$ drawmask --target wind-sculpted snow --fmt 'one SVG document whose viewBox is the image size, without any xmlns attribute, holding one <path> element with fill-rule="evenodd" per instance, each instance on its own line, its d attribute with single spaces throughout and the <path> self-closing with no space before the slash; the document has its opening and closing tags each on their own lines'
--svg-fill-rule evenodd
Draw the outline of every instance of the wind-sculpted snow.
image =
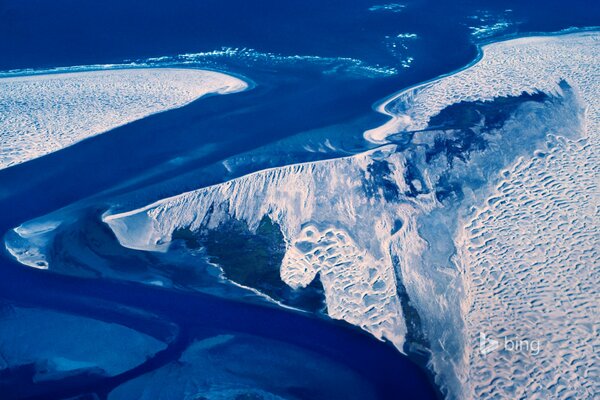
<svg viewBox="0 0 600 400">
<path fill-rule="evenodd" d="M 550 141 L 548 154 L 541 153 L 532 159 L 521 160 L 506 172 L 494 195 L 464 217 L 466 225 L 457 230 L 455 242 L 457 250 L 456 262 L 462 272 L 467 294 L 463 301 L 462 319 L 466 321 L 464 359 L 455 358 L 455 368 L 459 374 L 464 398 L 518 398 L 538 395 L 544 398 L 590 398 L 600 391 L 600 378 L 597 368 L 598 309 L 600 297 L 598 269 L 599 265 L 598 168 L 600 54 L 599 34 L 590 32 L 561 36 L 525 38 L 484 46 L 482 59 L 473 66 L 455 74 L 403 92 L 381 106 L 381 110 L 393 116 L 389 123 L 366 134 L 372 141 L 383 142 L 389 134 L 425 128 L 430 118 L 450 104 L 465 101 L 490 100 L 495 97 L 537 92 L 561 93 L 560 81 L 565 81 L 577 91 L 585 108 L 585 119 L 580 133 L 585 139 L 577 141 L 562 138 Z M 498 340 L 535 341 L 541 348 L 540 352 L 503 350 L 484 356 L 477 351 L 480 332 Z M 433 353 L 437 371 L 444 369 L 443 357 Z"/>
<path fill-rule="evenodd" d="M 600 33 L 586 32 L 559 36 L 524 38 L 484 46 L 481 60 L 461 71 L 404 91 L 381 105 L 380 110 L 393 116 L 389 123 L 366 133 L 366 137 L 383 145 L 377 149 L 340 159 L 293 165 L 253 173 L 231 181 L 174 196 L 129 212 L 108 212 L 102 217 L 123 247 L 168 253 L 176 240 L 230 227 L 233 219 L 255 233 L 265 217 L 280 229 L 286 246 L 279 272 L 283 283 L 299 291 L 318 279 L 323 284 L 328 316 L 355 324 L 410 354 L 424 354 L 441 388 L 452 398 L 519 398 L 538 394 L 542 398 L 591 398 L 599 392 L 598 351 L 599 258 L 598 167 L 600 79 Z M 51 246 L 54 220 L 49 217 L 20 226 L 7 236 L 7 249 L 24 264 L 55 269 L 45 250 Z M 537 344 L 537 350 L 501 348 L 484 355 L 479 352 L 480 333 L 504 343 L 504 339 Z"/>
<path fill-rule="evenodd" d="M 564 36 L 521 39 L 485 46 L 483 60 L 462 72 L 415 90 L 404 118 L 408 129 L 416 129 L 425 125 L 430 116 L 446 106 L 448 101 L 485 100 L 498 96 L 537 91 L 556 93 L 562 90 L 557 82 L 564 80 L 578 92 L 585 108 L 581 141 L 550 138 L 547 152 L 527 160 L 521 160 L 504 173 L 495 193 L 466 217 L 466 226 L 456 232 L 457 263 L 464 276 L 467 295 L 463 304 L 463 317 L 466 322 L 465 374 L 462 378 L 466 398 L 516 398 L 536 396 L 543 398 L 591 398 L 600 391 L 600 375 L 598 371 L 598 316 L 600 300 L 598 246 L 600 241 L 598 205 L 600 114 L 600 37 L 597 32 Z M 541 349 L 539 353 L 525 350 L 480 354 L 477 347 L 480 332 L 499 340 L 536 341 Z"/>
<path fill-rule="evenodd" d="M 39 75 L 0 78 L 0 169 L 21 163 L 61 149 L 82 140 L 155 113 L 179 107 L 209 93 L 230 93 L 245 89 L 248 85 L 239 79 L 217 72 L 187 69 L 122 69 Z"/>
<path fill-rule="evenodd" d="M 456 231 L 457 264 L 462 272 L 467 295 L 464 299 L 462 313 L 466 322 L 464 360 L 454 359 L 465 398 L 520 398 L 538 395 L 542 398 L 591 398 L 600 391 L 597 352 L 599 328 L 596 316 L 600 310 L 599 266 L 598 169 L 598 141 L 600 137 L 600 37 L 597 31 L 560 36 L 524 38 L 484 46 L 482 59 L 473 66 L 455 74 L 400 93 L 380 108 L 394 117 L 389 123 L 366 134 L 371 140 L 383 142 L 389 134 L 426 128 L 430 118 L 451 104 L 463 101 L 486 101 L 497 97 L 537 92 L 562 93 L 560 81 L 566 81 L 579 95 L 585 111 L 582 129 L 563 124 L 585 138 L 579 141 L 562 138 L 549 140 L 550 150 L 531 159 L 523 159 L 505 172 L 495 194 L 465 216 L 466 225 Z M 503 350 L 482 356 L 477 349 L 480 332 L 498 340 L 535 341 L 541 348 L 540 352 Z M 437 370 L 445 368 L 439 363 Z"/>
</svg>

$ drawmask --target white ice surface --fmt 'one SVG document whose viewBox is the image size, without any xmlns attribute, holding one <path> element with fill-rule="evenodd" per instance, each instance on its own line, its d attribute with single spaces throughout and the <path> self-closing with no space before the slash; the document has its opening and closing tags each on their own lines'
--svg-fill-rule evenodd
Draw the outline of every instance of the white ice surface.
<svg viewBox="0 0 600 400">
<path fill-rule="evenodd" d="M 240 79 L 217 72 L 192 69 L 156 68 L 120 69 L 24 76 L 0 78 L 0 170 L 56 151 L 85 139 L 155 113 L 183 106 L 209 93 L 225 94 L 244 90 L 248 85 Z"/>
<path fill-rule="evenodd" d="M 448 106 L 463 101 L 480 101 L 491 100 L 500 96 L 517 96 L 523 93 L 533 93 L 537 91 L 553 94 L 560 93 L 559 82 L 564 79 L 570 84 L 582 91 L 586 101 L 592 100 L 589 92 L 598 80 L 598 34 L 593 31 L 566 35 L 527 37 L 485 45 L 481 50 L 484 55 L 475 64 L 450 75 L 401 91 L 380 104 L 376 110 L 392 117 L 386 124 L 365 132 L 365 138 L 376 143 L 384 143 L 386 137 L 397 132 L 425 129 L 430 118 Z"/>
<path fill-rule="evenodd" d="M 598 149 L 585 140 L 578 142 L 560 139 L 546 157 L 520 161 L 510 169 L 510 174 L 498 186 L 496 191 L 457 234 L 458 255 L 456 261 L 463 271 L 468 293 L 465 303 L 466 338 L 472 346 L 466 347 L 467 367 L 463 378 L 467 398 L 541 398 L 546 399 L 591 398 L 600 392 L 599 356 L 600 334 L 600 268 L 599 168 Z M 478 344 L 479 332 L 501 341 L 505 339 L 539 343 L 539 352 L 533 350 L 509 351 L 501 349 L 488 355 L 480 354 Z"/>
</svg>

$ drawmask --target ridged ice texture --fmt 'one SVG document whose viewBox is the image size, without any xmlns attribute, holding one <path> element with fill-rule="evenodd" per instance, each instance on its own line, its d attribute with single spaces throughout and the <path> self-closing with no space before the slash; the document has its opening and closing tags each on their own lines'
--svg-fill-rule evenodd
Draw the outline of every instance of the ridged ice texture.
<svg viewBox="0 0 600 400">
<path fill-rule="evenodd" d="M 379 338 L 386 338 L 402 350 L 406 330 L 402 315 L 389 248 L 396 218 L 415 214 L 409 202 L 388 201 L 379 187 L 372 191 L 374 177 L 368 167 L 382 157 L 390 167 L 389 180 L 401 189 L 407 189 L 403 179 L 405 162 L 400 154 L 393 153 L 395 146 L 390 145 L 379 150 L 348 158 L 283 167 L 259 172 L 221 184 L 162 200 L 144 208 L 125 213 L 104 216 L 104 220 L 111 228 L 122 245 L 136 249 L 160 251 L 167 247 L 173 231 L 182 226 L 192 230 L 217 228 L 222 221 L 232 217 L 247 222 L 251 229 L 255 229 L 265 214 L 280 226 L 287 243 L 287 249 L 281 270 L 282 279 L 291 286 L 297 288 L 306 286 L 319 274 L 325 290 L 328 315 L 362 327 Z M 407 248 L 414 247 L 410 240 L 419 240 L 415 229 L 411 229 L 411 223 L 408 219 L 405 224 L 403 245 Z M 428 204 L 428 199 L 424 198 L 421 203 Z"/>
<path fill-rule="evenodd" d="M 10 77 L 0 79 L 0 170 L 61 149 L 84 139 L 155 113 L 182 106 L 208 93 L 228 93 L 245 89 L 248 85 L 239 79 L 225 74 L 205 70 L 153 68 L 149 69 L 124 69 Z"/>
</svg>

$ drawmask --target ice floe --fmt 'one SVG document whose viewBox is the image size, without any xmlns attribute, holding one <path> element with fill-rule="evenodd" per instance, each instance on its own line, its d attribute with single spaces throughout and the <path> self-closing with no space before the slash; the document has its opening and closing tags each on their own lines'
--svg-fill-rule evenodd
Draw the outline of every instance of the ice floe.
<svg viewBox="0 0 600 400">
<path fill-rule="evenodd" d="M 512 9 L 507 9 L 500 13 L 494 13 L 487 11 L 481 11 L 478 13 L 469 17 L 468 29 L 470 30 L 473 37 L 478 40 L 488 39 L 493 36 L 496 36 L 500 34 L 506 34 L 508 30 L 518 23 L 512 15 Z"/>
<path fill-rule="evenodd" d="M 155 113 L 179 107 L 210 93 L 226 94 L 243 90 L 248 86 L 245 82 L 235 77 L 212 71 L 168 68 L 140 68 L 136 69 L 111 69 L 92 71 L 5 77 L 0 78 L 0 170 L 56 151 L 82 140 Z"/>
<path fill-rule="evenodd" d="M 388 12 L 397 13 L 401 12 L 407 7 L 405 4 L 397 3 L 390 3 L 388 4 L 374 5 L 368 8 L 369 11 L 378 12 Z"/>
<path fill-rule="evenodd" d="M 415 33 L 400 33 L 396 35 L 386 35 L 384 42 L 385 46 L 387 47 L 391 54 L 399 60 L 400 64 L 403 68 L 409 68 L 414 60 L 414 57 L 411 56 L 409 50 L 413 42 L 420 37 Z"/>
</svg>

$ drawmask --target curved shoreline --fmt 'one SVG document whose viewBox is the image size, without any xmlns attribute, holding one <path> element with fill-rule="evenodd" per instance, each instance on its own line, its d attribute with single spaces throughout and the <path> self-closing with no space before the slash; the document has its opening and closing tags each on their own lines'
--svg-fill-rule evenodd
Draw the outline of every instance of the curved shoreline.
<svg viewBox="0 0 600 400">
<path fill-rule="evenodd" d="M 113 68 L 80 70 L 71 68 L 50 73 L 41 70 L 33 74 L 20 74 L 0 77 L 0 102 L 11 117 L 1 120 L 0 127 L 6 134 L 0 138 L 3 150 L 0 154 L 0 169 L 11 167 L 60 150 L 87 139 L 159 113 L 180 108 L 206 96 L 217 94 L 229 94 L 247 90 L 252 87 L 253 83 L 225 73 L 202 69 L 201 68 Z"/>
<path fill-rule="evenodd" d="M 380 104 L 379 107 L 387 112 L 391 113 L 389 106 L 393 101 L 408 93 L 407 100 L 414 100 L 414 120 L 418 126 L 425 125 L 430 117 L 449 105 L 462 101 L 487 101 L 498 97 L 515 96 L 521 93 L 533 93 L 538 92 L 547 93 L 554 96 L 564 96 L 560 83 L 564 79 L 574 78 L 575 90 L 588 88 L 578 77 L 587 75 L 584 68 L 590 68 L 590 62 L 597 49 L 596 42 L 597 30 L 588 30 L 540 36 L 525 36 L 499 42 L 489 42 L 490 47 L 493 43 L 498 43 L 498 47 L 491 47 L 490 54 L 491 61 L 484 63 L 469 74 L 456 78 L 451 77 L 456 74 L 478 64 L 484 57 L 488 45 L 480 45 L 480 56 L 470 64 L 454 73 L 445 75 L 404 90 Z M 434 360 L 434 370 L 439 373 L 443 373 L 447 376 L 440 378 L 442 386 L 449 390 L 458 397 L 462 390 L 466 392 L 471 391 L 471 381 L 467 378 L 471 372 L 472 366 L 466 362 L 469 356 L 476 355 L 476 346 L 472 345 L 471 338 L 468 331 L 463 335 L 455 335 L 465 342 L 464 347 L 458 342 L 458 353 L 447 353 L 442 342 L 438 346 L 437 360 Z M 192 196 L 187 192 L 188 196 L 193 197 L 188 204 L 182 204 L 175 202 L 160 209 L 150 216 L 153 224 L 159 218 L 168 222 L 159 221 L 165 226 L 174 219 L 166 212 L 172 212 L 175 216 L 179 217 L 191 210 L 198 210 L 198 204 L 204 204 L 203 198 L 213 201 L 213 197 L 201 192 L 197 188 L 198 196 Z M 431 326 L 446 327 L 453 330 L 453 325 L 442 319 L 437 319 L 441 313 L 429 313 L 427 317 Z M 462 298 L 457 295 L 450 299 L 458 313 L 467 313 L 465 304 L 472 298 Z M 252 215 L 253 210 L 285 210 L 294 209 L 293 205 L 285 204 L 274 207 L 268 202 L 269 206 L 250 208 L 247 215 Z M 427 299 L 432 297 L 426 291 L 420 292 L 414 288 L 409 287 L 407 291 L 416 290 L 416 293 L 409 293 L 411 299 L 423 300 L 423 307 L 428 305 Z M 419 91 L 417 96 L 411 97 L 411 91 L 429 85 L 434 82 L 444 79 L 450 77 L 444 84 L 428 86 L 431 90 Z M 200 220 L 202 216 L 189 214 L 184 217 L 181 222 L 181 226 Z M 121 216 L 129 216 L 142 211 L 146 211 L 160 203 L 154 203 L 145 207 L 121 214 Z M 407 277 L 413 274 L 419 279 L 419 270 L 411 265 L 412 270 L 402 271 Z M 260 177 L 259 170 L 251 174 L 245 175 L 247 181 L 253 181 Z M 244 180 L 239 178 L 222 185 L 226 189 Z M 273 179 L 265 178 L 266 182 L 278 184 L 282 187 L 286 187 L 285 183 L 277 182 L 278 176 Z M 314 217 L 308 213 L 306 217 L 298 218 L 301 223 L 305 223 Z M 448 355 L 459 359 L 458 363 L 448 366 L 452 359 L 443 358 Z M 526 360 L 532 364 L 535 371 L 543 370 L 544 366 L 540 367 L 534 361 Z M 468 264 L 464 265 L 457 261 L 457 269 L 468 270 Z M 322 164 L 312 163 L 301 163 L 307 169 L 311 166 Z M 556 36 L 568 36 L 568 39 L 546 39 Z M 547 269 L 552 271 L 557 265 L 547 264 Z M 112 220 L 117 217 L 105 216 L 104 222 Z M 553 174 L 554 169 L 550 168 L 543 173 Z M 588 101 L 596 100 L 593 96 L 588 93 Z M 282 171 L 293 167 L 287 166 L 275 170 Z M 486 314 L 482 310 L 475 309 L 474 313 Z M 537 313 L 533 318 L 539 318 L 545 315 Z M 575 55 L 588 58 L 580 61 Z M 528 390 L 529 386 L 525 384 L 521 390 Z M 329 191 L 329 195 L 343 192 Z M 492 298 L 483 296 L 483 302 Z M 290 229 L 291 237 L 297 234 Z M 534 293 L 530 297 L 535 299 L 538 294 Z M 531 381 L 542 378 L 536 375 Z M 584 71 L 577 70 L 580 64 Z M 306 171 L 306 175 L 310 175 L 313 171 Z M 271 173 L 276 169 L 264 170 Z M 239 215 L 243 216 L 245 211 L 240 211 Z M 457 285 L 462 285 L 462 281 L 457 281 Z M 583 162 L 575 165 L 588 165 Z M 528 182 L 535 182 L 535 179 L 529 179 Z M 336 175 L 331 169 L 328 173 Z M 556 126 L 562 126 L 564 120 Z M 324 180 L 318 180 L 321 186 Z M 569 53 L 569 49 L 573 49 L 573 53 Z M 349 156 L 349 160 L 357 156 Z M 175 200 L 171 197 L 167 202 Z M 164 243 L 157 239 L 156 243 Z M 389 127 L 389 122 L 383 127 Z M 457 319 L 462 316 L 457 313 Z M 261 183 L 256 187 L 263 187 Z M 135 221 L 128 228 L 135 225 Z M 462 329 L 460 325 L 455 329 Z M 165 231 L 171 228 L 166 226 Z M 461 246 L 456 248 L 464 250 Z M 462 322 L 468 321 L 466 317 Z M 168 238 L 168 233 L 163 236 Z M 485 202 L 481 207 L 485 208 Z M 452 241 L 455 237 L 453 232 Z M 499 371 L 498 375 L 503 376 Z M 163 213 L 167 215 L 165 219 Z M 574 323 L 579 322 L 574 319 Z"/>
<path fill-rule="evenodd" d="M 32 76 L 54 75 L 102 71 L 140 70 L 148 69 L 173 70 L 191 70 L 212 72 L 225 75 L 236 78 L 243 82 L 248 86 L 241 91 L 253 90 L 257 84 L 251 79 L 241 74 L 227 70 L 225 71 L 207 66 L 198 67 L 175 63 L 167 63 L 163 65 L 159 64 L 141 63 L 131 62 L 133 63 L 120 63 L 98 64 L 80 65 L 60 67 L 46 68 L 18 69 L 14 70 L 0 71 L 0 80 L 5 78 L 34 77 Z"/>
<path fill-rule="evenodd" d="M 390 110 L 389 107 L 392 103 L 403 95 L 432 83 L 457 74 L 470 68 L 479 63 L 484 57 L 485 48 L 491 44 L 523 39 L 541 37 L 550 37 L 581 34 L 582 33 L 600 31 L 600 26 L 577 28 L 570 28 L 556 32 L 530 32 L 522 34 L 513 34 L 490 38 L 475 43 L 477 54 L 473 60 L 462 67 L 397 91 L 390 95 L 373 104 L 372 109 L 376 112 L 391 117 L 388 121 L 382 125 L 368 130 L 364 132 L 363 136 L 367 141 L 377 144 L 385 144 L 388 136 L 397 132 L 401 118 Z"/>
<path fill-rule="evenodd" d="M 413 90 L 449 76 L 451 76 L 467 69 L 475 65 L 483 59 L 486 45 L 479 45 L 479 57 L 468 65 L 452 73 L 446 74 L 436 78 L 408 88 L 397 93 L 378 105 L 390 115 L 390 111 L 387 107 L 395 100 L 404 94 Z M 586 30 L 582 32 L 579 31 L 575 32 L 570 31 L 557 34 L 549 34 L 541 37 L 561 36 L 568 35 L 576 35 L 581 33 L 590 32 L 590 30 Z M 488 43 L 488 44 L 506 42 L 510 42 L 511 40 L 515 40 L 540 37 L 541 36 L 522 36 L 524 37 L 519 37 L 509 40 L 497 42 L 495 41 Z M 277 167 L 275 168 L 271 168 L 266 170 L 256 171 L 251 174 L 245 175 L 243 176 L 250 176 L 259 172 L 278 169 L 283 167 Z M 156 203 L 151 204 L 141 208 L 146 209 Z M 159 200 L 159 202 L 168 200 L 173 198 L 167 198 Z M 128 214 L 134 211 L 138 211 L 141 209 L 137 209 L 123 214 Z M 174 196 L 175 197 L 184 195 L 185 193 Z M 390 123 L 388 121 L 384 126 Z M 110 214 L 107 219 L 111 218 Z M 591 32 L 595 32 L 595 30 L 591 30 Z"/>
<path fill-rule="evenodd" d="M 590 32 L 595 32 L 600 31 L 600 27 L 592 27 L 588 28 L 576 28 L 552 33 L 540 34 L 535 33 L 522 35 L 509 35 L 514 36 L 505 40 L 487 39 L 487 40 L 476 44 L 478 53 L 476 58 L 464 66 L 450 72 L 440 75 L 436 77 L 402 89 L 379 101 L 373 105 L 373 109 L 378 113 L 390 116 L 392 118 L 381 126 L 365 131 L 365 135 L 369 132 L 382 129 L 388 125 L 396 122 L 399 118 L 388 110 L 388 106 L 395 100 L 404 94 L 419 88 L 461 72 L 470 68 L 480 62 L 484 55 L 485 47 L 491 44 L 505 42 L 527 38 L 546 37 L 562 36 Z M 198 188 L 192 189 L 184 192 L 162 198 L 152 202 L 146 205 L 125 211 L 119 211 L 112 209 L 106 210 L 102 215 L 102 219 L 105 223 L 112 220 L 146 211 L 159 205 L 188 195 L 200 189 L 207 189 L 216 187 L 221 185 L 226 182 L 222 182 Z M 281 166 L 260 169 L 233 179 L 234 180 L 244 177 L 250 177 L 261 173 L 265 173 L 283 168 L 288 168 L 299 167 L 308 163 L 304 162 L 288 164 Z M 377 146 L 358 154 L 367 154 L 382 150 L 387 146 L 391 144 L 385 140 L 377 141 L 368 139 L 366 136 L 365 139 L 373 143 L 377 144 Z M 353 154 L 345 156 L 332 158 L 308 162 L 312 165 L 316 165 L 334 160 L 350 159 L 356 156 L 357 154 Z"/>
</svg>

